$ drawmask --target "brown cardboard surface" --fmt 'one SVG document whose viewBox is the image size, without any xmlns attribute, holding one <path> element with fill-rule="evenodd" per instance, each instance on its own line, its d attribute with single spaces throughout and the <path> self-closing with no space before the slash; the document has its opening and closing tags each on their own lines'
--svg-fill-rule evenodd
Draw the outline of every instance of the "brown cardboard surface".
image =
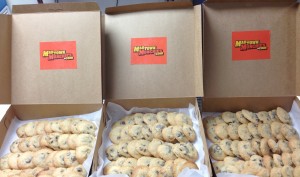
<svg viewBox="0 0 300 177">
<path fill-rule="evenodd" d="M 192 7 L 192 2 L 190 1 L 188 2 L 172 2 L 164 3 L 166 2 L 154 3 L 148 3 L 129 5 L 124 6 L 112 7 L 106 8 L 105 13 L 108 14 L 113 14 L 124 13 L 141 11 L 152 10 L 172 9 L 174 9 L 179 8 L 177 9 L 183 8 L 187 8 Z"/>
<path fill-rule="evenodd" d="M 218 3 L 225 2 L 223 3 L 234 2 L 261 2 L 259 3 L 264 2 L 296 2 L 296 0 L 206 0 L 206 3 L 212 3 L 216 2 Z"/>
<path fill-rule="evenodd" d="M 58 117 L 62 116 L 75 115 L 85 114 L 87 113 L 94 112 L 100 109 L 103 106 L 100 104 L 73 104 L 69 105 L 65 104 L 66 105 L 58 104 L 49 105 L 43 104 L 45 105 L 13 105 L 13 108 L 16 115 L 20 120 L 36 119 L 41 118 Z"/>
<path fill-rule="evenodd" d="M 9 104 L 11 101 L 11 16 L 7 15 L 0 15 L 0 25 L 1 23 L 0 32 L 0 104 Z"/>
<path fill-rule="evenodd" d="M 32 13 L 22 14 L 14 14 L 12 18 L 12 97 L 12 104 L 93 104 L 102 103 L 101 68 L 100 19 L 100 15 L 99 11 L 92 11 L 88 12 L 70 12 L 42 13 L 36 14 Z M 40 59 L 39 52 L 40 42 L 65 41 L 74 41 L 75 39 L 77 46 L 77 69 L 57 70 L 40 70 Z"/>
<path fill-rule="evenodd" d="M 239 97 L 241 98 L 236 97 L 234 98 L 203 98 L 203 112 L 218 112 L 231 111 L 236 112 L 241 110 L 242 109 L 248 109 L 252 111 L 256 112 L 275 109 L 279 106 L 289 111 L 295 98 L 296 97 Z"/>
<path fill-rule="evenodd" d="M 76 3 L 61 3 L 43 4 L 39 4 L 25 5 L 21 5 L 13 6 L 13 11 L 12 11 L 14 14 L 19 13 L 28 13 L 47 12 L 54 12 L 67 11 L 71 12 L 80 11 L 98 11 L 100 10 L 96 2 L 78 2 Z"/>
<path fill-rule="evenodd" d="M 296 5 L 293 3 L 262 3 L 248 2 L 246 3 L 208 3 L 204 5 L 204 83 L 205 97 L 253 97 L 292 96 L 296 95 L 296 80 L 300 80 L 296 78 L 296 52 L 295 48 L 296 44 L 295 35 L 296 37 L 296 26 L 295 21 Z M 234 31 L 250 31 L 253 30 L 271 30 L 271 59 L 267 60 L 232 61 L 231 56 L 231 33 Z"/>
<path fill-rule="evenodd" d="M 154 98 L 171 98 L 203 96 L 202 75 L 202 59 L 201 28 L 201 7 L 200 6 L 193 8 L 160 10 L 142 11 L 131 13 L 125 13 L 113 15 L 106 15 L 105 23 L 106 31 L 105 35 L 106 41 L 106 60 L 105 75 L 106 85 L 104 97 L 111 99 L 131 99 Z M 167 37 L 167 64 L 139 65 L 131 65 L 130 60 L 130 46 L 131 38 L 143 38 L 146 37 Z"/>
<path fill-rule="evenodd" d="M 195 100 L 195 98 L 167 98 L 163 99 L 133 99 L 115 100 L 109 100 L 106 102 L 112 102 L 118 104 L 123 107 L 123 108 L 128 110 L 132 108 L 133 107 L 139 107 L 158 108 L 164 108 L 168 107 L 169 108 L 173 108 L 188 107 L 190 103 L 193 104 L 194 104 Z"/>
</svg>

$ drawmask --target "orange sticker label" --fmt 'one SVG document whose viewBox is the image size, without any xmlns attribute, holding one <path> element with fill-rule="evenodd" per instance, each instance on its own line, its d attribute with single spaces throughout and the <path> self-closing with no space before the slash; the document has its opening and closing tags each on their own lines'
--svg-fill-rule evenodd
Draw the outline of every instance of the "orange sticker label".
<svg viewBox="0 0 300 177">
<path fill-rule="evenodd" d="M 270 59 L 270 31 L 268 30 L 264 30 L 262 31 L 250 31 L 236 32 L 232 32 L 232 60 L 253 60 Z"/>
<path fill-rule="evenodd" d="M 40 69 L 43 70 L 66 69 L 77 69 L 77 60 L 76 45 L 76 41 L 63 41 L 61 42 L 40 42 Z"/>
<path fill-rule="evenodd" d="M 165 37 L 155 37 L 151 38 L 132 38 L 131 41 L 131 64 L 166 64 L 167 62 L 167 38 Z"/>
</svg>

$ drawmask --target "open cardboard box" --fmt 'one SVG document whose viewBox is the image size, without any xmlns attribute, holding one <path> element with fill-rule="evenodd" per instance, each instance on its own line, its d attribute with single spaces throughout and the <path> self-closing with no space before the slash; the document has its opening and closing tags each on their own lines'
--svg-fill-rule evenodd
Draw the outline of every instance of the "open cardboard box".
<svg viewBox="0 0 300 177">
<path fill-rule="evenodd" d="M 202 76 L 202 43 L 201 6 L 197 6 L 193 7 L 191 3 L 179 2 L 171 2 L 167 3 L 158 3 L 142 4 L 110 8 L 106 9 L 105 20 L 105 45 L 104 78 L 105 82 L 104 91 L 105 103 L 103 109 L 104 115 L 101 124 L 105 125 L 107 117 L 105 109 L 109 101 L 120 105 L 128 110 L 133 107 L 164 108 L 187 108 L 190 102 L 196 107 L 201 133 L 201 137 L 205 147 L 206 147 L 205 136 L 196 97 L 203 95 Z M 155 46 L 159 49 L 163 49 L 164 55 L 166 60 L 160 64 L 155 64 L 149 59 L 141 57 L 134 61 L 133 51 L 135 46 Z M 166 39 L 165 46 L 156 45 L 159 41 L 150 42 L 154 37 L 162 37 Z M 205 148 L 205 163 L 211 171 L 209 160 L 207 148 Z M 134 42 L 135 38 L 146 38 L 138 45 L 134 46 Z"/>
<path fill-rule="evenodd" d="M 1 84 L 0 91 L 0 104 L 11 104 L 7 112 L 0 122 L 0 145 L 2 145 L 7 130 L 13 118 L 16 117 L 22 120 L 26 120 L 73 115 L 84 114 L 96 111 L 102 108 L 101 59 L 101 46 L 100 11 L 97 3 L 64 3 L 60 4 L 47 4 L 14 6 L 13 14 L 8 16 L 2 15 L 0 17 L 1 28 L 0 31 L 0 71 L 1 69 L 0 80 Z M 58 48 L 47 46 L 46 50 L 65 50 L 75 56 L 71 62 L 75 61 L 77 66 L 73 65 L 69 68 L 59 69 L 61 63 L 53 64 L 54 60 L 43 59 L 40 55 L 42 42 L 54 42 Z M 70 51 L 60 44 L 66 41 L 76 41 L 76 46 Z M 40 60 L 46 60 L 48 66 L 52 66 L 52 69 L 43 69 L 42 64 Z M 101 143 L 97 142 L 96 150 Z M 97 156 L 97 150 L 94 155 Z"/>
<path fill-rule="evenodd" d="M 264 110 L 270 110 L 280 106 L 289 111 L 290 111 L 294 101 L 300 105 L 296 95 L 300 95 L 300 53 L 298 49 L 300 36 L 298 32 L 300 23 L 300 8 L 296 1 L 274 0 L 270 2 L 253 1 L 249 0 L 245 1 L 233 1 L 209 0 L 203 5 L 204 21 L 204 87 L 203 112 L 217 112 L 230 111 L 235 112 L 243 109 L 247 109 L 256 112 Z M 267 46 L 270 51 L 270 55 L 269 59 L 255 60 L 233 60 L 233 55 L 232 32 L 243 31 L 258 31 L 261 30 L 270 30 L 270 46 Z"/>
</svg>

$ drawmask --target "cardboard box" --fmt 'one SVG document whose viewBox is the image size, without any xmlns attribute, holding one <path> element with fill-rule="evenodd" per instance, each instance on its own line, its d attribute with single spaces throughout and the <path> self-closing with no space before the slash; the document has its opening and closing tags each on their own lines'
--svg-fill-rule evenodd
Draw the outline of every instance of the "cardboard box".
<svg viewBox="0 0 300 177">
<path fill-rule="evenodd" d="M 0 91 L 0 104 L 11 104 L 6 114 L 2 119 L 0 123 L 0 145 L 2 146 L 3 140 L 11 121 L 15 116 L 21 120 L 27 120 L 89 113 L 98 110 L 102 107 L 101 60 L 101 46 L 100 11 L 96 3 L 65 3 L 61 4 L 48 4 L 15 6 L 12 15 L 7 16 L 1 15 L 0 18 L 1 27 L 0 32 L 0 71 L 1 69 L 0 80 L 1 84 Z"/>
<path fill-rule="evenodd" d="M 226 2 L 213 0 L 203 4 L 204 22 L 204 87 L 203 112 L 217 112 L 230 111 L 235 112 L 243 109 L 247 109 L 256 112 L 270 110 L 280 106 L 290 112 L 293 101 L 300 102 L 295 96 L 300 94 L 299 64 L 300 54 L 297 49 L 300 39 L 298 34 L 300 11 L 299 5 L 292 1 L 282 1 L 264 2 L 248 1 Z M 245 45 L 243 49 L 235 46 L 238 40 L 244 40 L 249 41 L 246 34 L 237 40 L 234 38 L 237 32 L 245 32 L 249 34 L 254 31 L 263 31 L 268 31 L 268 34 L 269 40 L 264 39 L 259 35 L 250 40 L 259 41 L 256 46 Z M 261 47 L 267 45 L 264 51 L 270 55 L 260 54 L 256 47 Z M 235 56 L 236 52 L 244 55 Z M 244 58 L 248 54 L 250 58 Z M 252 53 L 254 50 L 258 55 Z"/>
<path fill-rule="evenodd" d="M 196 96 L 203 96 L 202 75 L 202 43 L 201 6 L 197 6 L 193 7 L 191 3 L 181 2 L 170 2 L 168 3 L 158 3 L 142 4 L 110 8 L 106 9 L 105 20 L 105 34 L 104 89 L 104 97 L 106 101 L 103 111 L 105 116 L 101 123 L 105 125 L 106 114 L 105 109 L 108 102 L 116 103 L 127 109 L 134 107 L 165 108 L 175 108 L 188 107 L 189 102 L 197 107 L 197 114 L 201 131 L 201 137 L 205 147 L 206 147 L 205 137 L 201 120 L 201 116 L 198 107 Z M 210 170 L 210 166 L 207 149 L 205 148 L 205 163 Z"/>
</svg>

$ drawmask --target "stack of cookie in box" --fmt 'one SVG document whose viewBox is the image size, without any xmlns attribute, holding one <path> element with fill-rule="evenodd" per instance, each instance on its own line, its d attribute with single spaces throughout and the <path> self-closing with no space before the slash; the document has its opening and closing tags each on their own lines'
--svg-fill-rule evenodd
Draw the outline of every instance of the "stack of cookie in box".
<svg viewBox="0 0 300 177">
<path fill-rule="evenodd" d="M 293 128 L 290 116 L 283 108 L 279 107 L 278 108 L 270 111 L 263 111 L 256 113 L 244 109 L 235 113 L 229 112 L 222 113 L 221 116 L 213 117 L 206 117 L 204 120 L 204 124 L 207 138 L 214 144 L 210 146 L 209 151 L 211 157 L 216 161 L 212 164 L 216 173 L 224 172 L 255 175 L 261 177 L 300 177 L 300 143 L 299 136 L 296 130 Z"/>
<path fill-rule="evenodd" d="M 17 129 L 17 134 L 19 139 L 15 140 L 10 147 L 11 152 L 0 159 L 0 176 L 3 177 L 69 177 L 86 177 L 87 173 L 82 165 L 92 150 L 95 142 L 95 132 L 97 128 L 95 124 L 87 120 L 76 118 L 67 118 L 69 119 L 50 121 L 37 121 L 28 123 L 23 125 Z"/>
<path fill-rule="evenodd" d="M 152 113 L 137 113 L 129 115 L 114 123 L 109 134 L 109 138 L 113 144 L 106 149 L 106 155 L 110 162 L 104 167 L 104 174 L 126 174 L 130 177 L 148 176 L 151 177 L 176 177 L 185 167 L 196 169 L 198 168 L 195 162 L 198 158 L 198 152 L 192 143 L 197 139 L 196 134 L 193 128 L 193 123 L 191 119 L 188 115 L 181 113 L 160 111 L 156 114 Z"/>
</svg>

